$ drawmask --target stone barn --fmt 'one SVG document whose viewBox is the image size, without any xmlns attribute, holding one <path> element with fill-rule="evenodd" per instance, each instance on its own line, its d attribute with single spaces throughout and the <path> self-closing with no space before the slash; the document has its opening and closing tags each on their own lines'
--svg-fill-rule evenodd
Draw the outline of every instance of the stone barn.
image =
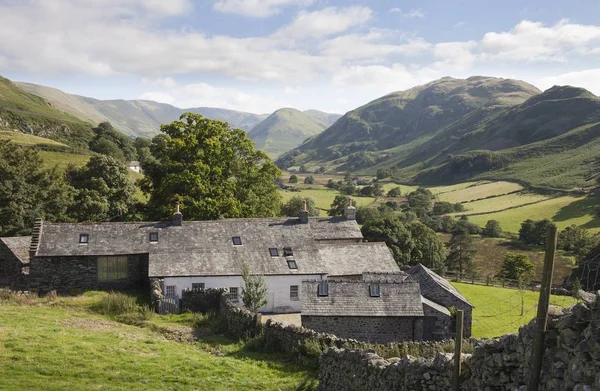
<svg viewBox="0 0 600 391">
<path fill-rule="evenodd" d="M 320 332 L 333 334 L 342 338 L 349 338 L 376 343 L 387 343 L 397 341 L 416 341 L 423 340 L 424 314 L 418 282 L 408 279 L 400 281 L 328 280 L 324 281 L 313 280 L 303 282 L 303 297 L 301 318 L 302 326 Z"/>
<path fill-rule="evenodd" d="M 13 286 L 20 281 L 25 269 L 29 266 L 29 249 L 31 241 L 31 236 L 23 236 L 21 237 L 0 237 L 0 286 Z"/>
<path fill-rule="evenodd" d="M 420 283 L 421 294 L 424 298 L 440 305 L 446 308 L 454 307 L 464 311 L 464 338 L 468 338 L 471 336 L 472 324 L 472 311 L 474 307 L 464 296 L 445 279 L 421 264 L 418 264 L 405 272 Z"/>
</svg>

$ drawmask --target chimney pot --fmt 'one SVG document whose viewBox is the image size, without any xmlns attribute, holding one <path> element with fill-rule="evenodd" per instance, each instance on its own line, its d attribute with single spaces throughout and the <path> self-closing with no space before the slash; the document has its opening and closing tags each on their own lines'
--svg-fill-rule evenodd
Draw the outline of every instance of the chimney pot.
<svg viewBox="0 0 600 391">
<path fill-rule="evenodd" d="M 183 215 L 182 214 L 180 211 L 180 204 L 177 200 L 175 204 L 176 209 L 173 215 L 172 220 L 172 225 L 175 226 L 182 226 Z"/>
<path fill-rule="evenodd" d="M 309 219 L 309 213 L 307 209 L 307 204 L 306 200 L 303 200 L 303 206 L 301 211 L 300 212 L 300 222 L 303 224 L 307 224 Z"/>
<path fill-rule="evenodd" d="M 352 200 L 353 199 L 349 198 L 349 204 L 344 210 L 344 217 L 348 220 L 356 220 L 356 209 L 352 204 Z"/>
</svg>

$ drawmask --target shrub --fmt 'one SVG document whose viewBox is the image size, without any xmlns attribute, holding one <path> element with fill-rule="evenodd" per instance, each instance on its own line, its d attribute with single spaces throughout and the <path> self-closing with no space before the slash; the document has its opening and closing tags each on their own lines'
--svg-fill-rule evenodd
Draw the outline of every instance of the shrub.
<svg viewBox="0 0 600 391">
<path fill-rule="evenodd" d="M 484 229 L 483 230 L 483 234 L 489 237 L 500 237 L 502 233 L 502 229 L 500 223 L 496 220 L 488 220 Z"/>
<path fill-rule="evenodd" d="M 110 292 L 102 298 L 95 308 L 96 311 L 104 315 L 112 316 L 116 316 L 138 311 L 138 306 L 136 298 L 119 292 Z"/>
</svg>

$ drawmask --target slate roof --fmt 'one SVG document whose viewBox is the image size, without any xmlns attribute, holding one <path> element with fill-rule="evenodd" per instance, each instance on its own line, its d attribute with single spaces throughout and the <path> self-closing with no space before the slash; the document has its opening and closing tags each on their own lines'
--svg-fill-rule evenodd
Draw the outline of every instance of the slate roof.
<svg viewBox="0 0 600 391">
<path fill-rule="evenodd" d="M 428 268 L 421 264 L 419 264 L 406 271 L 406 272 L 420 282 L 421 292 L 426 296 L 428 291 L 435 289 L 437 287 L 441 288 L 466 304 L 474 307 L 464 296 L 445 279 Z"/>
<path fill-rule="evenodd" d="M 9 250 L 23 263 L 29 263 L 29 249 L 31 241 L 31 236 L 23 236 L 21 237 L 0 237 L 0 239 Z"/>
<path fill-rule="evenodd" d="M 318 249 L 324 268 L 330 276 L 347 276 L 360 274 L 361 275 L 365 272 L 390 273 L 399 273 L 400 269 L 394 259 L 391 252 L 385 243 L 381 242 L 365 242 L 367 243 L 344 244 L 336 244 L 320 245 Z"/>
<path fill-rule="evenodd" d="M 423 305 L 426 305 L 434 309 L 439 312 L 444 314 L 448 316 L 451 316 L 450 311 L 445 307 L 441 305 L 422 296 L 421 295 L 421 299 L 423 303 Z"/>
<path fill-rule="evenodd" d="M 302 315 L 317 316 L 352 316 L 375 317 L 391 316 L 398 317 L 417 317 L 424 316 L 419 286 L 417 282 L 411 281 L 380 283 L 380 297 L 370 297 L 369 290 L 369 282 L 358 280 L 328 280 L 328 296 L 320 298 L 317 294 L 319 280 L 311 280 L 302 282 Z"/>
</svg>

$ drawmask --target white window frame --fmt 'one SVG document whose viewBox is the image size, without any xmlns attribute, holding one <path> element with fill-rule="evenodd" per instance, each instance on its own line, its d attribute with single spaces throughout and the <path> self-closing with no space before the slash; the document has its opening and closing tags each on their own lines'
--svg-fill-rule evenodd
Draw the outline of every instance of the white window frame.
<svg viewBox="0 0 600 391">
<path fill-rule="evenodd" d="M 176 295 L 176 286 L 174 285 L 167 285 L 169 286 L 165 286 L 165 296 L 168 297 L 175 297 Z"/>
<path fill-rule="evenodd" d="M 290 300 L 297 301 L 299 300 L 299 286 L 297 285 L 290 285 Z"/>
<path fill-rule="evenodd" d="M 230 287 L 229 290 L 229 297 L 230 301 L 235 302 L 239 302 L 239 288 L 237 287 Z"/>
</svg>

